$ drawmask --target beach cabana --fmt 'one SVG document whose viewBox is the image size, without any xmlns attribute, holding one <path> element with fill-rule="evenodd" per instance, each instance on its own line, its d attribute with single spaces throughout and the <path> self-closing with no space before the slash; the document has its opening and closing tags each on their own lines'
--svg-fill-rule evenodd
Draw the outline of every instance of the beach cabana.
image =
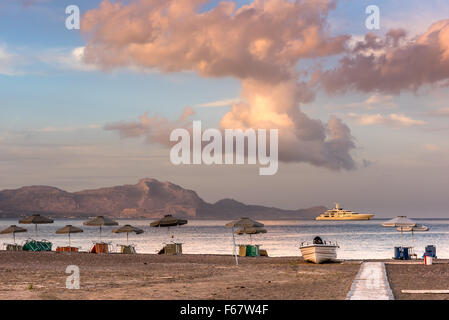
<svg viewBox="0 0 449 320">
<path fill-rule="evenodd" d="M 83 225 L 88 226 L 95 226 L 99 227 L 100 243 L 101 241 L 102 226 L 115 226 L 120 225 L 115 220 L 102 216 L 98 216 L 96 217 L 84 222 Z"/>
<path fill-rule="evenodd" d="M 0 230 L 0 234 L 13 234 L 13 235 L 14 245 L 15 243 L 15 234 L 18 233 L 22 233 L 27 232 L 27 229 L 19 227 L 15 225 L 11 225 L 11 226 L 1 231 Z"/>
<path fill-rule="evenodd" d="M 235 236 L 234 236 L 236 227 L 241 229 L 236 231 L 239 232 L 244 232 L 243 230 L 253 231 L 257 232 L 257 230 L 267 230 L 263 229 L 264 225 L 264 224 L 251 219 L 247 217 L 243 217 L 242 219 L 236 220 L 230 222 L 225 225 L 227 227 L 232 228 L 233 244 L 233 252 L 235 256 L 236 264 L 237 266 L 238 264 L 238 258 L 236 248 Z"/>
<path fill-rule="evenodd" d="M 144 231 L 141 229 L 128 224 L 111 231 L 114 233 L 126 233 L 127 243 L 128 245 L 128 241 L 129 233 L 133 232 L 137 234 L 142 234 Z"/>
<path fill-rule="evenodd" d="M 49 224 L 54 222 L 53 220 L 44 216 L 42 216 L 39 214 L 34 214 L 32 215 L 20 220 L 19 221 L 20 224 L 34 224 L 35 226 L 36 239 L 38 236 L 38 230 L 37 225 L 40 224 Z"/>
<path fill-rule="evenodd" d="M 68 234 L 69 244 L 69 248 L 71 248 L 71 237 L 70 237 L 72 233 L 82 233 L 83 231 L 81 228 L 75 227 L 71 225 L 66 225 L 65 227 L 61 228 L 56 231 L 56 234 Z"/>
</svg>

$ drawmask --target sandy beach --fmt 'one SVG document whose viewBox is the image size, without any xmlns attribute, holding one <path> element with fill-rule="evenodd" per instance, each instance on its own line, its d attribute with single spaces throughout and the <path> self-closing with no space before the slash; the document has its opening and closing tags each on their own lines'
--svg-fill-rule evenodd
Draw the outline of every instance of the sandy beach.
<svg viewBox="0 0 449 320">
<path fill-rule="evenodd" d="M 118 254 L 100 255 L 85 253 L 74 254 L 50 252 L 10 252 L 0 251 L 0 299 L 180 299 L 338 299 L 344 299 L 360 266 L 358 261 L 317 265 L 306 263 L 297 257 L 285 258 L 241 258 L 239 268 L 234 265 L 233 256 L 204 255 L 161 256 L 145 254 L 131 255 L 122 255 Z M 80 269 L 80 290 L 68 290 L 65 286 L 67 275 L 65 271 L 68 265 L 77 265 Z"/>
<path fill-rule="evenodd" d="M 418 263 L 414 262 L 398 263 L 387 263 L 386 268 L 391 288 L 396 300 L 449 300 L 449 294 L 415 294 L 406 294 L 401 292 L 401 290 L 449 290 L 449 267 L 448 260 L 436 260 L 433 265 L 425 266 L 422 262 Z"/>
</svg>

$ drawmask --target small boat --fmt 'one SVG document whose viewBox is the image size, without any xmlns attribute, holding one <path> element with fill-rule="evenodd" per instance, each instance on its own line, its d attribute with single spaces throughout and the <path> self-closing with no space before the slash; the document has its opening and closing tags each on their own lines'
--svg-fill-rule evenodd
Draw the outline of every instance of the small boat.
<svg viewBox="0 0 449 320">
<path fill-rule="evenodd" d="M 312 243 L 305 242 L 301 243 L 300 247 L 301 253 L 305 261 L 308 261 L 319 264 L 327 261 L 331 261 L 337 259 L 337 248 L 339 248 L 338 244 L 334 242 L 324 241 L 319 237 L 315 237 Z"/>
</svg>

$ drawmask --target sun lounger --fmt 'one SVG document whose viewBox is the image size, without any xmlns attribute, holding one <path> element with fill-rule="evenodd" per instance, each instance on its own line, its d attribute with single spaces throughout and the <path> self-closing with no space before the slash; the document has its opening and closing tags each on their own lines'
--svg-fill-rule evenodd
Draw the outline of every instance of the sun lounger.
<svg viewBox="0 0 449 320">
<path fill-rule="evenodd" d="M 171 244 L 167 244 L 157 253 L 160 254 L 174 255 L 178 255 L 182 254 L 182 243 L 169 243 Z"/>
<path fill-rule="evenodd" d="M 120 252 L 123 254 L 136 254 L 135 246 L 133 245 L 120 245 Z"/>
<path fill-rule="evenodd" d="M 8 251 L 22 251 L 22 246 L 17 244 L 4 244 L 5 250 Z"/>
<path fill-rule="evenodd" d="M 25 251 L 32 251 L 36 252 L 41 251 L 51 251 L 52 245 L 52 243 L 46 240 L 38 241 L 31 239 L 30 239 L 26 241 L 26 243 L 22 246 L 22 250 Z"/>
<path fill-rule="evenodd" d="M 99 254 L 100 253 L 104 253 L 108 254 L 109 252 L 109 247 L 108 243 L 95 243 L 90 252 Z"/>
</svg>

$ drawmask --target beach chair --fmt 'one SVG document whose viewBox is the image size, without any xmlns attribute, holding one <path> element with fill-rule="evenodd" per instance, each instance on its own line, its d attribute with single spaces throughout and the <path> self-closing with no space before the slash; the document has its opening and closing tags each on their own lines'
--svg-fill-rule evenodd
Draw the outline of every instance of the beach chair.
<svg viewBox="0 0 449 320">
<path fill-rule="evenodd" d="M 170 244 L 165 244 L 165 245 L 158 253 L 158 254 L 175 255 L 181 255 L 182 253 L 182 243 L 168 243 Z"/>
<path fill-rule="evenodd" d="M 125 254 L 136 254 L 136 252 L 135 245 L 131 244 L 129 245 L 119 245 L 120 247 L 120 253 Z"/>
<path fill-rule="evenodd" d="M 425 247 L 425 251 L 422 257 L 429 256 L 433 258 L 437 259 L 436 252 L 436 247 L 433 245 L 429 245 Z"/>
<path fill-rule="evenodd" d="M 14 243 L 15 244 L 11 244 L 5 243 L 3 245 L 4 250 L 9 251 L 22 251 L 22 246 Z"/>
<path fill-rule="evenodd" d="M 107 243 L 103 243 L 104 242 L 100 243 L 94 243 L 94 244 L 90 252 L 91 253 L 95 253 L 99 254 L 103 253 L 107 254 L 110 252 L 109 249 L 109 244 Z"/>
</svg>

